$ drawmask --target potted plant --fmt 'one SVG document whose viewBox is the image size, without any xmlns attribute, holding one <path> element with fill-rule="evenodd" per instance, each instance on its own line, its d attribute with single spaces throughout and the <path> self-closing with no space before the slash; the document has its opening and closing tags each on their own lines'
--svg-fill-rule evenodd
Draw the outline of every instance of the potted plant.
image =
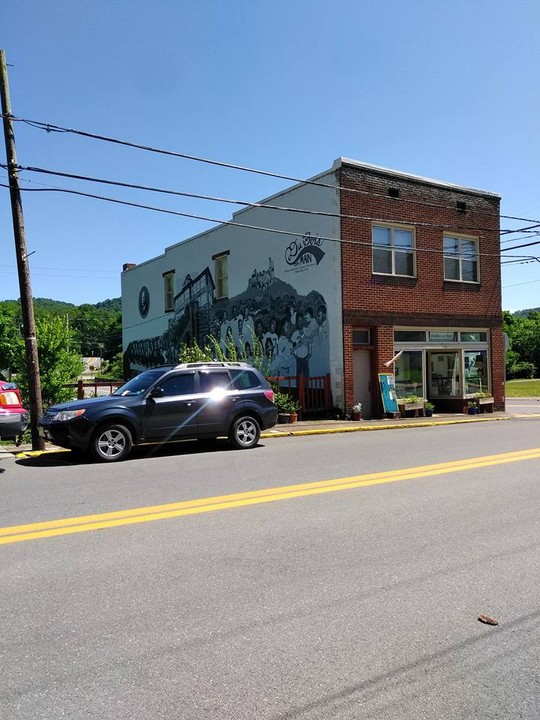
<svg viewBox="0 0 540 720">
<path fill-rule="evenodd" d="M 357 421 L 361 420 L 362 416 L 362 403 L 358 402 L 352 406 L 352 419 L 356 421 Z"/>
<path fill-rule="evenodd" d="M 290 399 L 288 394 L 276 391 L 274 393 L 274 403 L 278 411 L 278 423 L 282 424 L 286 424 L 290 422 Z"/>
<path fill-rule="evenodd" d="M 299 402 L 291 396 L 289 396 L 289 400 L 288 404 L 290 417 L 290 422 L 293 423 L 297 422 L 298 418 L 298 412 L 301 407 Z"/>
<path fill-rule="evenodd" d="M 470 400 L 467 404 L 467 410 L 468 414 L 472 415 L 476 415 L 477 413 L 477 406 L 474 400 Z"/>
<path fill-rule="evenodd" d="M 427 400 L 424 404 L 424 408 L 425 414 L 426 417 L 430 417 L 433 416 L 434 408 L 435 408 L 434 404 L 428 401 Z"/>
</svg>

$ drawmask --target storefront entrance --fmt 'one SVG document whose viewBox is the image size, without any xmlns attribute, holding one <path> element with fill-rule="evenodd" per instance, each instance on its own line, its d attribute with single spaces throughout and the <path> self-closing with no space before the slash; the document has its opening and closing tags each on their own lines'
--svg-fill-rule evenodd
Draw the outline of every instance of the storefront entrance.
<svg viewBox="0 0 540 720">
<path fill-rule="evenodd" d="M 457 351 L 438 351 L 436 350 L 427 352 L 428 386 L 428 399 L 431 401 L 441 398 L 451 398 L 463 396 L 460 381 L 460 353 Z"/>
</svg>

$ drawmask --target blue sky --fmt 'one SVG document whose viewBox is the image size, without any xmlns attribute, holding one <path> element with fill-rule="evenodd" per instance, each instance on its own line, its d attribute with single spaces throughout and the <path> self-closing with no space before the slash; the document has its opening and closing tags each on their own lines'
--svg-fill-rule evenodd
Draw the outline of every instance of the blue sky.
<svg viewBox="0 0 540 720">
<path fill-rule="evenodd" d="M 339 155 L 502 194 L 502 214 L 540 219 L 539 170 L 540 95 L 538 91 L 540 4 L 535 0 L 454 0 L 450 2 L 427 0 L 234 0 L 114 0 L 4 0 L 0 9 L 0 45 L 7 53 L 13 114 L 19 116 L 297 177 L 308 177 L 329 167 Z M 34 295 L 79 304 L 119 296 L 122 263 L 143 261 L 163 252 L 163 248 L 210 226 L 206 223 L 51 192 L 25 193 L 23 200 Z M 18 163 L 85 175 L 255 201 L 287 186 L 287 182 L 118 147 L 65 134 L 50 134 L 16 123 Z M 223 219 L 230 218 L 232 206 L 95 186 L 25 173 L 22 187 L 40 187 L 36 182 L 88 191 Z M 503 271 L 503 307 L 510 310 L 540 306 L 540 263 L 506 266 Z M 0 188 L 0 300 L 19 297 L 7 190 Z M 502 228 L 520 228 L 529 223 L 502 219 Z M 515 252 L 540 254 L 540 246 Z"/>
</svg>

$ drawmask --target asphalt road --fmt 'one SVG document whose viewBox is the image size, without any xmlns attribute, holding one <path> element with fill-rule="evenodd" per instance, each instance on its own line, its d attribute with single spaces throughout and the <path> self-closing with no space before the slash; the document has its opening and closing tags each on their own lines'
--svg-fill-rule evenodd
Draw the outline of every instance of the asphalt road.
<svg viewBox="0 0 540 720">
<path fill-rule="evenodd" d="M 250 720 L 477 718 L 537 718 L 540 714 L 540 536 L 539 503 L 540 417 L 516 410 L 522 417 L 506 421 L 395 431 L 267 440 L 254 451 L 241 452 L 186 443 L 148 457 L 141 451 L 126 463 L 110 466 L 71 462 L 67 452 L 24 461 L 1 460 L 0 527 L 0 555 L 0 716 L 3 720 L 72 718 Z M 497 627 L 478 623 L 481 612 L 498 619 Z M 119 511 L 115 521 L 101 514 Z M 51 520 L 46 531 L 34 524 Z"/>
</svg>

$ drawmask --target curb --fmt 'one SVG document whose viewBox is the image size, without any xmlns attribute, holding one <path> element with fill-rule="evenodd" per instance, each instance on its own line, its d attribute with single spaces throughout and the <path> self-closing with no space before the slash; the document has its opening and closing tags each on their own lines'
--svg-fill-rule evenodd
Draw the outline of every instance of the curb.
<svg viewBox="0 0 540 720">
<path fill-rule="evenodd" d="M 460 424 L 470 423 L 503 421 L 513 419 L 510 417 L 496 417 L 492 418 L 458 419 L 443 421 L 421 422 L 397 424 L 389 424 L 374 426 L 347 427 L 318 429 L 316 428 L 304 430 L 290 431 L 277 431 L 261 433 L 261 437 L 265 439 L 298 436 L 333 434 L 363 432 L 369 432 L 398 429 L 408 429 L 420 427 L 425 427 L 446 426 Z"/>
</svg>

